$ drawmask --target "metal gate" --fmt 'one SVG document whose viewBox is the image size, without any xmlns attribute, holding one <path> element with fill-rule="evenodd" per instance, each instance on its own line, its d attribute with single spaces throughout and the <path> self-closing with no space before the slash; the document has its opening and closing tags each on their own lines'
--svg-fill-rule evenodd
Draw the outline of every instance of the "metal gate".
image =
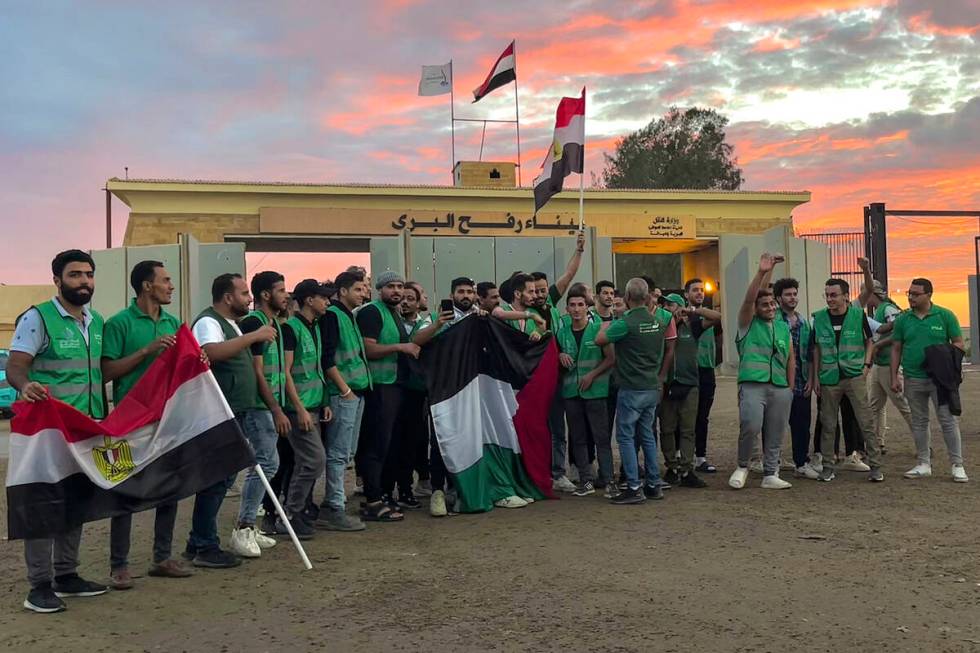
<svg viewBox="0 0 980 653">
<path fill-rule="evenodd" d="M 864 277 L 856 259 L 867 256 L 866 240 L 864 232 L 833 232 L 827 233 L 802 234 L 798 237 L 823 243 L 829 247 L 831 252 L 831 276 L 845 280 L 851 288 L 850 295 L 852 299 L 858 296 Z"/>
</svg>

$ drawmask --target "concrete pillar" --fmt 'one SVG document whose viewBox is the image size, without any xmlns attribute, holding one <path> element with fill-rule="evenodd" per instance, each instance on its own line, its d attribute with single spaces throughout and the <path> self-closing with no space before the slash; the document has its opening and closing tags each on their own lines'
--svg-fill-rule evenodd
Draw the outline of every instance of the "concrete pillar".
<svg viewBox="0 0 980 653">
<path fill-rule="evenodd" d="M 974 364 L 980 364 L 980 303 L 978 303 L 977 275 L 968 275 L 969 312 L 970 318 L 969 337 L 970 361 Z"/>
</svg>

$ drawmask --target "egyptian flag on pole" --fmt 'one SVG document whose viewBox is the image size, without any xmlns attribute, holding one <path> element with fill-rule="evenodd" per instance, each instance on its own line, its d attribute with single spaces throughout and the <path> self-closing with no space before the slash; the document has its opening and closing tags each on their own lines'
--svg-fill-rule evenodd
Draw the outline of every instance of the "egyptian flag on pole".
<svg viewBox="0 0 980 653">
<path fill-rule="evenodd" d="M 473 103 L 477 102 L 492 91 L 511 82 L 516 80 L 516 68 L 515 43 L 513 40 L 498 58 L 493 67 L 482 84 L 473 91 L 474 97 Z"/>
<path fill-rule="evenodd" d="M 551 197 L 563 189 L 564 178 L 573 172 L 582 174 L 584 170 L 584 159 L 585 87 L 580 98 L 562 97 L 557 110 L 555 130 L 552 145 L 542 165 L 543 173 L 534 182 L 535 213 L 543 207 Z"/>
<path fill-rule="evenodd" d="M 254 464 L 254 457 L 211 371 L 200 359 L 200 349 L 185 325 L 176 334 L 177 344 L 159 356 L 125 398 L 101 423 L 96 421 L 57 399 L 34 403 L 20 401 L 14 404 L 15 416 L 11 424 L 9 462 L 6 483 L 9 539 L 44 538 L 70 530 L 84 523 L 143 510 L 188 497 Z"/>
<path fill-rule="evenodd" d="M 478 512 L 491 510 L 495 501 L 511 496 L 539 499 L 552 496 L 551 461 L 551 437 L 546 418 L 557 386 L 558 354 L 553 337 L 532 343 L 527 336 L 495 318 L 473 315 L 448 328 L 421 351 L 420 364 L 427 383 L 431 413 L 439 449 L 459 495 L 461 512 Z"/>
</svg>

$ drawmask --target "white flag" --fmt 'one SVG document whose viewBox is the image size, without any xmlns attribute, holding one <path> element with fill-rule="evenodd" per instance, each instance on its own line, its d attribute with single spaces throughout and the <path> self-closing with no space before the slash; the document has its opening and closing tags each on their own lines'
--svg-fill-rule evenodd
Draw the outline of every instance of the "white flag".
<svg viewBox="0 0 980 653">
<path fill-rule="evenodd" d="M 418 92 L 418 96 L 434 96 L 452 92 L 452 62 L 446 64 L 430 66 L 423 65 Z"/>
</svg>

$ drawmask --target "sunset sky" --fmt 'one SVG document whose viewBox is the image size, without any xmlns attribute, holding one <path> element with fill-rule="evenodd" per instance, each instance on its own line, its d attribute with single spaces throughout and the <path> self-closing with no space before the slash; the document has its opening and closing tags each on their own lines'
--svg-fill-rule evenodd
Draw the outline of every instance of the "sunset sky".
<svg viewBox="0 0 980 653">
<path fill-rule="evenodd" d="M 668 0 L 653 2 L 606 0 L 465 1 L 403 0 L 348 2 L 73 2 L 14 0 L 0 4 L 0 192 L 4 205 L 0 283 L 44 283 L 51 255 L 64 248 L 104 246 L 104 181 L 128 168 L 131 177 L 343 182 L 450 183 L 449 96 L 416 97 L 420 65 L 455 61 L 457 116 L 513 118 L 512 86 L 500 89 L 475 106 L 468 101 L 499 52 L 516 37 L 526 185 L 548 145 L 557 99 L 588 86 L 587 172 L 598 172 L 617 138 L 647 123 L 671 105 L 715 107 L 731 120 L 728 132 L 749 190 L 811 190 L 814 200 L 794 213 L 797 232 L 859 229 L 863 204 L 884 200 L 891 208 L 980 210 L 980 0 L 895 0 L 884 2 L 841 0 Z M 977 219 L 915 220 L 889 222 L 890 290 L 899 296 L 912 276 L 929 275 L 937 287 L 936 301 L 953 307 L 966 323 L 966 276 L 973 271 Z M 514 159 L 512 127 L 490 129 L 485 158 Z M 457 159 L 477 158 L 479 128 L 457 129 Z M 114 239 L 120 243 L 125 225 L 118 219 Z M 114 216 L 124 217 L 126 206 L 116 201 Z"/>
</svg>

